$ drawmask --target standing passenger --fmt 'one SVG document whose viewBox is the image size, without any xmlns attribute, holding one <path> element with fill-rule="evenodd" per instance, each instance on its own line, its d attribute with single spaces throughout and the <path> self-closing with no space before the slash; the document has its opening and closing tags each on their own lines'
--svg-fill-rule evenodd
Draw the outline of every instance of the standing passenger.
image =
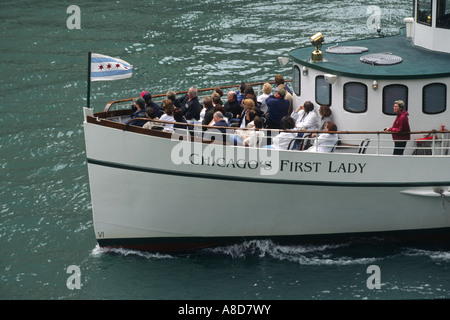
<svg viewBox="0 0 450 320">
<path fill-rule="evenodd" d="M 393 155 L 403 155 L 406 144 L 409 139 L 410 141 L 410 128 L 408 118 L 408 111 L 404 110 L 405 106 L 403 100 L 398 100 L 394 102 L 394 111 L 397 115 L 392 127 L 388 127 L 383 130 L 387 132 L 392 132 L 392 136 L 394 141 L 394 148 Z"/>
</svg>

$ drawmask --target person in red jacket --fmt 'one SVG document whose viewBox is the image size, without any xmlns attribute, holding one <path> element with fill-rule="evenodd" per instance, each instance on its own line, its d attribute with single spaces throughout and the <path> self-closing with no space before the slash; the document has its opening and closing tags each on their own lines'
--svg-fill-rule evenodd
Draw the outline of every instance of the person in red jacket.
<svg viewBox="0 0 450 320">
<path fill-rule="evenodd" d="M 410 141 L 410 129 L 408 117 L 408 113 L 405 109 L 404 101 L 400 100 L 394 101 L 394 111 L 397 115 L 392 127 L 385 128 L 384 131 L 391 132 L 395 145 L 393 155 L 403 155 L 406 144 L 409 139 Z"/>
</svg>

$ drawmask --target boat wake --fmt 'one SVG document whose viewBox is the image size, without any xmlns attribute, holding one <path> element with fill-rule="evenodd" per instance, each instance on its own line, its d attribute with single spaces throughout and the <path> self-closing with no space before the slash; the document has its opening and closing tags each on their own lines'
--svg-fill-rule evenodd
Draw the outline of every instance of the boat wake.
<svg viewBox="0 0 450 320">
<path fill-rule="evenodd" d="M 119 255 L 124 256 L 136 256 L 148 259 L 163 259 L 174 258 L 174 256 L 167 254 L 160 253 L 156 253 L 144 251 L 134 250 L 122 248 L 103 248 L 101 247 L 97 244 L 95 248 L 91 251 L 92 256 L 100 256 L 104 254 L 108 254 L 110 253 Z"/>
<path fill-rule="evenodd" d="M 374 257 L 353 257 L 342 254 L 346 252 L 342 250 L 348 247 L 351 243 L 345 243 L 329 245 L 280 245 L 270 240 L 253 240 L 238 244 L 221 247 L 202 249 L 204 253 L 222 254 L 231 256 L 233 258 L 245 258 L 250 256 L 267 257 L 273 258 L 280 261 L 284 260 L 301 264 L 302 265 L 341 265 L 364 264 L 372 263 L 378 259 Z"/>
</svg>

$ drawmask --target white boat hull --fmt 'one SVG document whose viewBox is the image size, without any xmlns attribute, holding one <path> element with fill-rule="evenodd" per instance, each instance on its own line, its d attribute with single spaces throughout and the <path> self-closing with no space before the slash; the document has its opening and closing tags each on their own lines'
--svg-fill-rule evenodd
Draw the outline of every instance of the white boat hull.
<svg viewBox="0 0 450 320">
<path fill-rule="evenodd" d="M 412 156 L 394 157 L 387 155 L 297 152 L 291 151 L 271 152 L 267 150 L 176 141 L 170 139 L 124 131 L 84 122 L 95 235 L 100 245 L 127 247 L 158 251 L 185 250 L 254 238 L 325 240 L 357 235 L 409 235 L 423 233 L 450 235 L 450 179 L 448 175 L 448 157 L 438 156 L 430 157 Z"/>
</svg>

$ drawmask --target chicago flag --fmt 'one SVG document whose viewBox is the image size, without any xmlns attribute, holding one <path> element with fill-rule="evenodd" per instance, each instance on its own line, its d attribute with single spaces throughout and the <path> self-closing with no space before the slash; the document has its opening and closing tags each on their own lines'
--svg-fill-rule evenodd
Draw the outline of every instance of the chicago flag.
<svg viewBox="0 0 450 320">
<path fill-rule="evenodd" d="M 95 53 L 91 53 L 91 75 L 90 77 L 91 81 L 97 81 L 116 80 L 123 79 L 131 77 L 133 70 L 133 66 L 127 62 L 123 60 Z"/>
</svg>

